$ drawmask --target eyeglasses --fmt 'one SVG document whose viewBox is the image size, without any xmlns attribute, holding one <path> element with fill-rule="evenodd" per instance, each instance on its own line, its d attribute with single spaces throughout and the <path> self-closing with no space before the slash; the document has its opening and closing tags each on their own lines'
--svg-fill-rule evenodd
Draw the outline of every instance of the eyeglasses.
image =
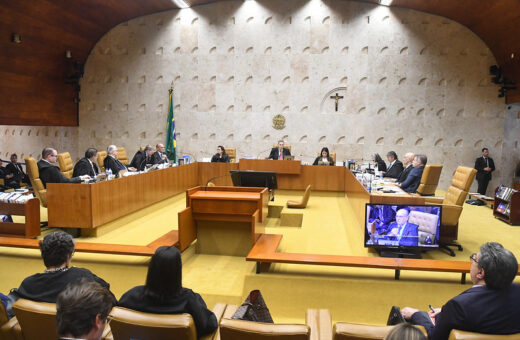
<svg viewBox="0 0 520 340">
<path fill-rule="evenodd" d="M 477 255 L 477 253 L 472 253 L 469 257 L 471 261 L 472 261 L 478 264 Z"/>
<path fill-rule="evenodd" d="M 112 320 L 113 320 L 113 316 L 109 315 L 108 315 L 105 322 L 107 324 L 105 325 L 109 325 Z"/>
</svg>

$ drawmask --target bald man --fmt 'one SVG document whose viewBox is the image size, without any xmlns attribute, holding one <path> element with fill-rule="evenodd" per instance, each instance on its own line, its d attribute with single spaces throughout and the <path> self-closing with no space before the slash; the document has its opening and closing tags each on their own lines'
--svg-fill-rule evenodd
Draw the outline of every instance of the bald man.
<svg viewBox="0 0 520 340">
<path fill-rule="evenodd" d="M 167 156 L 165 152 L 165 147 L 164 145 L 159 143 L 159 144 L 156 145 L 156 150 L 153 154 L 152 156 L 153 164 L 159 164 L 168 163 L 169 161 Z"/>
<path fill-rule="evenodd" d="M 42 159 L 37 163 L 39 172 L 39 176 L 45 188 L 47 183 L 81 183 L 81 181 L 86 179 L 90 179 L 90 176 L 86 175 L 82 175 L 77 177 L 69 178 L 65 177 L 61 172 L 58 166 L 56 166 L 57 158 L 57 152 L 54 148 L 47 147 L 42 150 Z"/>
<path fill-rule="evenodd" d="M 399 175 L 396 180 L 397 183 L 401 183 L 405 181 L 408 175 L 412 169 L 413 167 L 412 163 L 414 158 L 415 158 L 415 154 L 411 152 L 409 152 L 404 155 L 403 160 L 404 164 L 404 168 Z"/>
</svg>

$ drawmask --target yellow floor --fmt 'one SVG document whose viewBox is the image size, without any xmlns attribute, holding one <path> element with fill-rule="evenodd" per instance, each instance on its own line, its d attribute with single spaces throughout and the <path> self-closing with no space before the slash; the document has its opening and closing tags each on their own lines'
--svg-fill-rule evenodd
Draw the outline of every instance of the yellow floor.
<svg viewBox="0 0 520 340">
<path fill-rule="evenodd" d="M 394 281 L 394 271 L 388 270 L 281 264 L 273 265 L 269 273 L 255 274 L 255 265 L 239 257 L 203 255 L 196 254 L 191 247 L 183 253 L 183 284 L 201 294 L 211 308 L 216 302 L 240 303 L 251 289 L 261 290 L 276 322 L 304 322 L 306 308 L 329 308 L 335 321 L 385 324 L 389 309 L 393 305 L 427 308 L 428 303 L 438 307 L 449 298 L 470 287 L 470 283 L 461 286 L 459 274 L 402 271 L 400 281 Z M 312 192 L 308 207 L 304 211 L 302 227 L 280 227 L 275 219 L 268 219 L 265 232 L 284 234 L 279 250 L 293 252 L 348 255 L 377 256 L 375 252 L 363 247 L 364 232 L 353 216 L 350 206 L 342 193 Z M 97 237 L 82 237 L 80 241 L 145 245 L 172 229 L 177 229 L 177 212 L 185 207 L 184 193 L 110 223 L 98 229 Z M 470 254 L 478 250 L 479 245 L 487 241 L 499 241 L 520 259 L 520 228 L 510 226 L 493 218 L 489 207 L 465 205 L 459 228 L 459 240 L 465 249 L 454 258 L 437 250 L 422 255 L 425 258 L 467 260 Z M 73 260 L 74 265 L 88 268 L 111 284 L 111 289 L 117 297 L 133 286 L 143 284 L 145 279 L 148 259 L 144 257 L 75 253 Z M 17 287 L 25 277 L 44 269 L 38 250 L 0 248 L 0 292 L 7 293 L 12 287 Z M 275 203 L 283 204 L 289 199 L 298 198 L 303 192 L 278 190 Z M 42 219 L 46 219 L 46 211 L 42 209 Z"/>
</svg>

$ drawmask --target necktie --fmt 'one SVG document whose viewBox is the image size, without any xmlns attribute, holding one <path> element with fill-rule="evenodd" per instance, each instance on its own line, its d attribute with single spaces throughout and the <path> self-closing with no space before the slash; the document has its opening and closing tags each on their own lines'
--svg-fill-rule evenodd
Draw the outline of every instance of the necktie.
<svg viewBox="0 0 520 340">
<path fill-rule="evenodd" d="M 281 151 L 279 148 L 279 160 L 283 160 L 283 148 Z"/>
<path fill-rule="evenodd" d="M 486 163 L 486 167 L 489 167 L 488 158 L 485 158 Z"/>
<path fill-rule="evenodd" d="M 89 162 L 91 166 L 93 173 L 94 177 L 96 174 L 96 172 L 92 162 L 89 160 Z"/>
</svg>

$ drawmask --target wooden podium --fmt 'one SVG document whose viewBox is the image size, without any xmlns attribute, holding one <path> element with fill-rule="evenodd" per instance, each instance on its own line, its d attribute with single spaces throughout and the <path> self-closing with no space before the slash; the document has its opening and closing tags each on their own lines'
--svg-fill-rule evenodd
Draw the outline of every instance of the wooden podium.
<svg viewBox="0 0 520 340">
<path fill-rule="evenodd" d="M 179 247 L 182 252 L 197 238 L 197 253 L 239 256 L 246 256 L 254 245 L 259 235 L 264 232 L 264 224 L 268 208 L 268 188 L 234 187 L 207 187 L 199 186 L 186 191 L 187 208 L 178 213 L 179 225 Z"/>
</svg>

